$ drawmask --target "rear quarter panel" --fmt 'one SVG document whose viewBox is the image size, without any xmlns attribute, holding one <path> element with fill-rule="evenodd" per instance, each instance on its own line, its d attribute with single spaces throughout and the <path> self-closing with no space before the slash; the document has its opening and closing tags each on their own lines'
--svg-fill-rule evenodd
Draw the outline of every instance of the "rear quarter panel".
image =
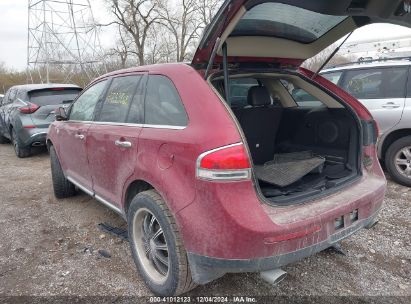
<svg viewBox="0 0 411 304">
<path fill-rule="evenodd" d="M 139 150 L 135 173 L 128 181 L 125 190 L 135 180 L 143 180 L 151 184 L 162 196 L 174 214 L 186 207 L 193 202 L 196 194 L 196 162 L 199 155 L 204 152 L 212 149 L 241 141 L 239 131 L 221 101 L 202 77 L 190 66 L 183 64 L 174 64 L 155 67 L 149 73 L 163 75 L 171 79 L 178 91 L 189 118 L 188 125 L 183 129 L 178 130 L 163 128 L 153 128 L 147 127 L 143 128 L 139 140 Z M 123 202 L 126 194 L 124 191 Z"/>
</svg>

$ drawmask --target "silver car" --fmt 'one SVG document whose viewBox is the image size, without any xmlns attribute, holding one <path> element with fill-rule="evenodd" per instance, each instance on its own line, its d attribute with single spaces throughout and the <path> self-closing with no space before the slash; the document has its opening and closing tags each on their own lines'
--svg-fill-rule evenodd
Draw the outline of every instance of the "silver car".
<svg viewBox="0 0 411 304">
<path fill-rule="evenodd" d="M 411 64 L 410 60 L 393 60 L 389 61 L 378 61 L 346 65 L 324 70 L 322 76 L 333 82 L 355 97 L 371 112 L 379 127 L 378 154 L 380 160 L 384 163 L 387 170 L 395 181 L 406 186 L 411 186 L 411 72 L 410 68 Z"/>
<path fill-rule="evenodd" d="M 12 142 L 16 154 L 19 158 L 28 157 L 33 146 L 45 146 L 47 133 L 49 125 L 55 120 L 55 110 L 62 106 L 69 106 L 81 90 L 81 88 L 75 85 L 61 84 L 31 84 L 25 85 L 15 86 L 9 89 L 0 103 L 0 143 Z"/>
</svg>

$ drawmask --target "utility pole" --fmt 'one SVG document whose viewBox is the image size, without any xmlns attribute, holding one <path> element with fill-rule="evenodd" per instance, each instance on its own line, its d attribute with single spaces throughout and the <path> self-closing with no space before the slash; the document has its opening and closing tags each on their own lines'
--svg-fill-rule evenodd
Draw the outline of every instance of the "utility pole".
<svg viewBox="0 0 411 304">
<path fill-rule="evenodd" d="M 27 58 L 27 83 L 34 83 L 36 78 L 42 83 L 46 83 L 53 82 L 53 72 L 57 71 L 64 76 L 64 82 L 71 82 L 74 75 L 81 73 L 85 83 L 80 84 L 84 85 L 101 74 L 107 72 L 104 60 L 104 55 L 99 36 L 99 28 L 95 21 L 90 2 L 90 0 L 28 0 L 28 35 Z"/>
</svg>

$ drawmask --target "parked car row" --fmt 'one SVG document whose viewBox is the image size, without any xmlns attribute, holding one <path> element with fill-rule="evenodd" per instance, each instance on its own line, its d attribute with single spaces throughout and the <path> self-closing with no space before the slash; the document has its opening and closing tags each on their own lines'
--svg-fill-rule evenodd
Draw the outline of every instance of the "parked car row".
<svg viewBox="0 0 411 304">
<path fill-rule="evenodd" d="M 400 1 L 394 6 L 385 1 L 339 1 L 338 5 L 327 1 L 237 1 L 227 0 L 206 30 L 191 64 L 169 64 L 148 66 L 113 72 L 98 78 L 85 88 L 69 108 L 60 107 L 47 135 L 47 146 L 50 152 L 52 177 L 55 197 L 60 198 L 72 197 L 78 188 L 121 215 L 127 222 L 131 252 L 140 274 L 151 290 L 158 295 L 178 295 L 188 291 L 198 284 L 206 284 L 230 272 L 259 272 L 268 283 L 278 283 L 285 275 L 281 267 L 330 247 L 361 229 L 374 225 L 386 192 L 386 181 L 378 160 L 376 149 L 378 133 L 377 124 L 365 106 L 332 82 L 300 67 L 301 63 L 360 26 L 381 21 L 406 24 L 410 22 L 407 14 L 397 14 Z M 354 93 L 376 90 L 378 73 L 359 75 L 356 70 L 346 89 Z M 395 71 L 387 76 L 392 85 L 398 85 L 404 79 Z M 350 72 L 348 68 L 337 82 L 334 75 L 324 74 L 343 87 Z M 386 88 L 386 98 L 398 97 L 397 89 Z M 13 140 L 13 131 L 2 135 Z M 28 111 L 34 107 L 27 104 Z"/>
<path fill-rule="evenodd" d="M 29 157 L 32 147 L 46 145 L 46 138 L 49 126 L 55 119 L 55 110 L 61 106 L 68 107 L 73 101 L 81 90 L 77 85 L 58 84 L 34 84 L 32 85 L 21 85 L 10 88 L 0 102 L 0 144 L 11 140 L 16 154 L 20 158 Z"/>
</svg>

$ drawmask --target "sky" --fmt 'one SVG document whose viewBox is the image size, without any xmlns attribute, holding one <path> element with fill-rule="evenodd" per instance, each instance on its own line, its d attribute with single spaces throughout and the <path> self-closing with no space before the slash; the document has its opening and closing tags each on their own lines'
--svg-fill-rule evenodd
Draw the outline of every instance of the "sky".
<svg viewBox="0 0 411 304">
<path fill-rule="evenodd" d="M 25 69 L 27 58 L 27 39 L 28 35 L 27 30 L 28 25 L 27 0 L 0 0 L 0 62 L 4 62 L 7 67 L 19 70 Z M 348 42 L 360 42 L 366 40 L 384 40 L 400 38 L 411 38 L 411 29 L 398 26 L 383 24 L 375 24 L 359 29 L 352 35 Z M 95 17 L 100 23 L 107 23 L 111 21 L 107 9 L 102 0 L 91 0 L 91 3 Z M 116 39 L 115 34 L 115 30 L 106 28 L 102 32 L 100 36 L 103 47 L 110 47 Z"/>
</svg>

